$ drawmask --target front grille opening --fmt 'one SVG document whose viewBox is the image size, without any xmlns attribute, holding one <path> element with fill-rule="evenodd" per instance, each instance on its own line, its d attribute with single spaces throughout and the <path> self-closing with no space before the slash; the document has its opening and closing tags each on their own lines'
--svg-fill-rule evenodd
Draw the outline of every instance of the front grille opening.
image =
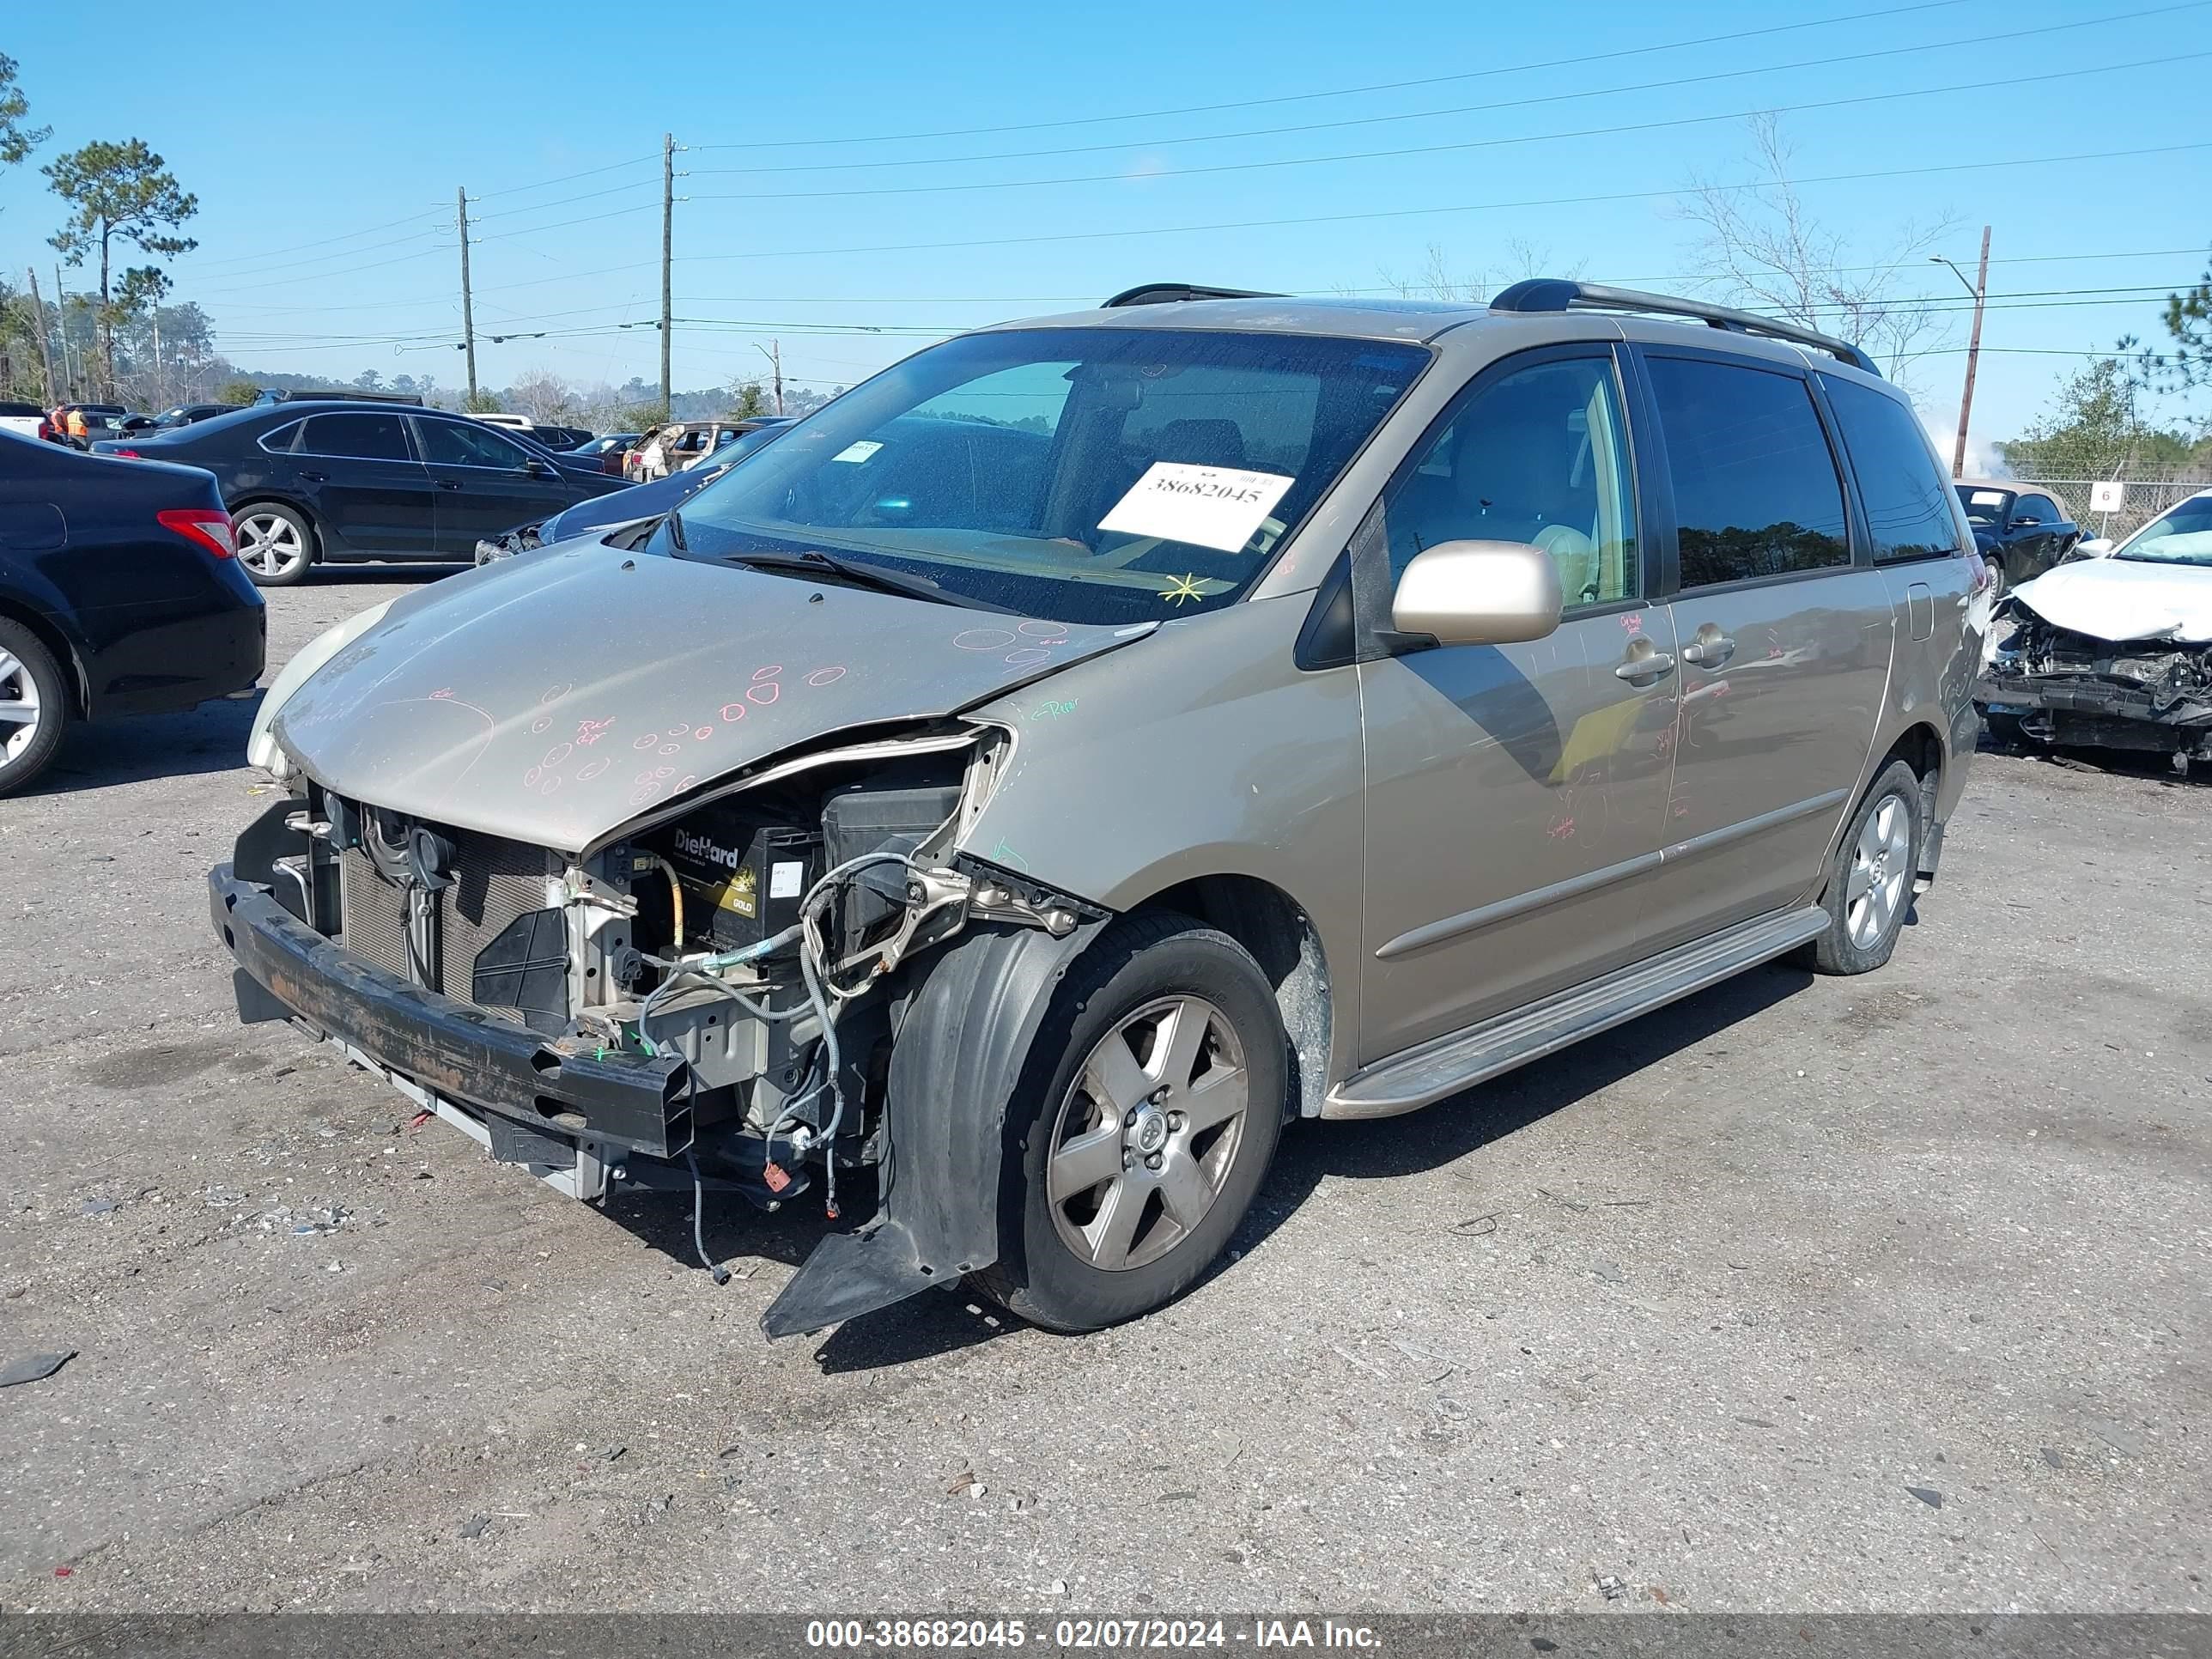
<svg viewBox="0 0 2212 1659">
<path fill-rule="evenodd" d="M 447 830 L 454 846 L 452 884 L 434 895 L 436 947 L 428 974 L 415 972 L 409 944 L 409 892 L 404 885 L 386 880 L 368 854 L 358 847 L 345 848 L 340 858 L 341 939 L 346 949 L 399 978 L 423 985 L 463 1004 L 471 1004 L 476 957 L 520 915 L 547 908 L 548 878 L 556 873 L 554 854 L 544 848 L 468 830 Z M 513 1007 L 482 1006 L 477 1011 L 483 1018 L 512 1024 L 523 1024 L 522 1012 Z"/>
</svg>

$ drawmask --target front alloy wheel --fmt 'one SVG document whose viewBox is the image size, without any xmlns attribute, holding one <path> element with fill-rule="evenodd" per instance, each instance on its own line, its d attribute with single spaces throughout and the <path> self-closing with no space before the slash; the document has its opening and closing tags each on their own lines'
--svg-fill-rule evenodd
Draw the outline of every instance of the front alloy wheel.
<svg viewBox="0 0 2212 1659">
<path fill-rule="evenodd" d="M 1126 917 L 1101 933 L 1071 963 L 1031 1043 L 1009 1124 L 1000 1260 L 970 1282 L 1028 1321 L 1059 1331 L 1091 1331 L 1147 1313 L 1174 1299 L 1208 1269 L 1245 1216 L 1264 1178 L 1288 1109 L 1291 1062 L 1273 985 L 1249 951 L 1228 935 L 1176 913 Z"/>
<path fill-rule="evenodd" d="M 1048 1168 L 1048 1194 L 1056 1231 L 1073 1254 L 1103 1272 L 1124 1272 L 1158 1261 L 1196 1231 L 1216 1202 L 1236 1158 L 1249 1098 L 1249 1077 L 1236 1032 L 1217 1006 L 1194 995 L 1178 995 L 1146 1004 L 1119 1022 L 1094 1048 L 1061 1105 Z"/>
</svg>

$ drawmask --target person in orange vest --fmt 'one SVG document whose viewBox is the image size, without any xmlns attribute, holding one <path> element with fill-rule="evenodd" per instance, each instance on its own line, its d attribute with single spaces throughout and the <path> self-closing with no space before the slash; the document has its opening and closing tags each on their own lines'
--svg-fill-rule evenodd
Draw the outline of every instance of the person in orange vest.
<svg viewBox="0 0 2212 1659">
<path fill-rule="evenodd" d="M 88 441 L 88 427 L 82 408 L 72 407 L 68 411 L 65 429 L 72 443 L 82 447 Z"/>
</svg>

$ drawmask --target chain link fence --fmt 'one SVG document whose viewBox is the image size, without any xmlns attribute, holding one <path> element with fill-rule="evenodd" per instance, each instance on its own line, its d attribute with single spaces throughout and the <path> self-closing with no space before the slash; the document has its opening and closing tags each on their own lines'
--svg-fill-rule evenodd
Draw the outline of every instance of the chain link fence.
<svg viewBox="0 0 2212 1659">
<path fill-rule="evenodd" d="M 2109 537 L 2116 542 L 2188 497 L 2212 485 L 2212 480 L 2124 480 L 2123 507 L 2110 513 L 2092 512 L 2090 506 L 2093 480 L 2039 478 L 2017 482 L 2014 488 L 2039 489 L 2051 494 L 2087 535 Z"/>
</svg>

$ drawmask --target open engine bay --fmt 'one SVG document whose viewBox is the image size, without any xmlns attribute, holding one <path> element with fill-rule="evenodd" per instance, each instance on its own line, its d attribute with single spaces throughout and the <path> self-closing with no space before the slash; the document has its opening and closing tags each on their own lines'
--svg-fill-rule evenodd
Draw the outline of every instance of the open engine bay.
<svg viewBox="0 0 2212 1659">
<path fill-rule="evenodd" d="M 691 1188 L 696 1211 L 706 1189 L 733 1190 L 772 1210 L 818 1187 L 827 1215 L 839 1216 L 838 1174 L 885 1156 L 884 1104 L 891 1041 L 913 986 L 906 964 L 979 921 L 1067 937 L 1086 919 L 1086 908 L 956 850 L 1012 740 L 999 728 L 948 722 L 945 728 L 844 747 L 777 764 L 638 821 L 579 857 L 404 817 L 340 796 L 307 778 L 240 842 L 237 876 L 264 884 L 279 906 L 349 957 L 453 1005 L 457 1018 L 514 1049 L 546 1080 L 524 1097 L 512 1078 L 415 1050 L 392 1055 L 393 1030 L 356 1042 L 294 1004 L 266 1017 L 301 1017 L 427 1106 L 477 1135 L 500 1160 L 525 1164 L 579 1198 L 599 1199 L 620 1183 Z M 623 1104 L 599 1110 L 591 1078 L 626 1078 Z"/>
</svg>

